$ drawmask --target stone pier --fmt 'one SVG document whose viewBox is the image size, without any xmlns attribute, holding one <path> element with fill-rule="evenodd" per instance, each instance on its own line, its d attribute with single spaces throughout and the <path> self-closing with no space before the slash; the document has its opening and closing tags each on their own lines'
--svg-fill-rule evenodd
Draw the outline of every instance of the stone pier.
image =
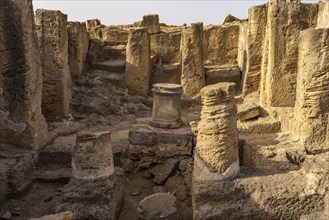
<svg viewBox="0 0 329 220">
<path fill-rule="evenodd" d="M 298 58 L 298 39 L 301 31 L 316 25 L 317 21 L 317 6 L 313 4 L 307 4 L 303 3 L 299 0 L 292 1 L 280 0 L 270 0 L 268 4 L 267 23 L 264 43 L 263 48 L 263 58 L 261 74 L 260 99 L 262 106 L 267 107 L 293 107 L 296 100 L 296 85 Z"/>
<path fill-rule="evenodd" d="M 158 14 L 148 14 L 143 16 L 143 20 L 141 22 L 141 26 L 146 28 L 149 34 L 155 34 L 160 33 L 160 29 L 159 16 Z"/>
<path fill-rule="evenodd" d="M 78 179 L 95 179 L 103 177 L 107 177 L 111 176 L 114 172 L 114 162 L 111 144 L 111 134 L 108 132 L 83 132 L 78 134 L 74 151 L 74 155 L 72 159 L 72 164 L 73 176 Z"/>
<path fill-rule="evenodd" d="M 39 42 L 43 76 L 42 103 L 42 110 L 44 115 L 48 121 L 53 121 L 61 117 L 65 117 L 69 114 L 69 110 L 71 98 L 71 78 L 68 61 L 68 43 L 67 20 L 67 15 L 63 14 L 59 11 L 37 9 L 36 14 L 36 19 L 37 33 Z"/>
<path fill-rule="evenodd" d="M 194 172 L 194 178 L 197 180 L 223 180 L 234 177 L 239 171 L 238 139 L 237 120 L 237 111 L 235 101 L 235 83 L 220 83 L 204 87 L 201 91 L 202 106 L 201 117 L 198 127 L 197 145 L 196 146 Z"/>
<path fill-rule="evenodd" d="M 84 70 L 86 58 L 88 50 L 89 44 L 89 39 L 87 30 L 85 24 L 80 22 L 69 22 L 68 25 L 68 53 L 69 61 L 68 59 L 71 76 L 72 77 L 76 77 L 80 75 L 81 75 Z"/>
<path fill-rule="evenodd" d="M 262 51 L 266 28 L 267 18 L 267 4 L 256 6 L 250 8 L 248 12 L 248 28 L 246 37 L 247 39 L 247 49 L 246 53 L 248 57 L 244 59 L 246 60 L 246 66 L 243 85 L 243 94 L 247 95 L 254 92 L 259 92 L 260 83 L 261 77 L 261 73 Z"/>
<path fill-rule="evenodd" d="M 76 140 L 77 144 L 75 147 L 72 160 L 72 170 L 73 178 L 71 178 L 68 184 L 64 187 L 60 202 L 58 203 L 57 212 L 72 211 L 74 219 L 106 219 L 113 220 L 118 218 L 123 206 L 123 179 L 124 171 L 119 168 L 114 168 L 114 161 L 111 144 L 111 134 L 108 132 L 93 132 L 86 131 L 78 133 Z"/>
<path fill-rule="evenodd" d="M 183 88 L 184 94 L 189 97 L 194 97 L 198 95 L 200 91 L 205 85 L 204 55 L 203 52 L 203 23 L 194 23 L 189 27 L 185 27 L 183 30 L 181 40 L 181 62 L 182 68 L 181 79 L 181 83 Z"/>
<path fill-rule="evenodd" d="M 326 141 L 329 109 L 329 70 L 329 29 L 314 29 L 313 28 L 301 32 L 299 45 L 298 70 L 296 96 L 297 97 L 294 116 L 294 132 L 308 145 L 321 145 Z"/>
<path fill-rule="evenodd" d="M 329 28 L 329 1 L 323 1 L 325 2 L 320 2 L 318 3 L 319 7 L 317 24 L 317 28 Z"/>
<path fill-rule="evenodd" d="M 153 95 L 153 106 L 152 115 L 150 123 L 152 126 L 162 128 L 177 128 L 181 127 L 182 123 L 180 112 L 181 110 L 181 104 L 182 86 L 177 84 L 160 83 L 158 84 L 154 84 L 152 89 Z"/>
<path fill-rule="evenodd" d="M 48 140 L 48 131 L 46 122 L 41 109 L 42 76 L 40 60 L 34 24 L 32 0 L 17 1 L 13 0 L 1 0 L 0 3 L 0 94 L 0 143 L 12 144 L 32 149 L 37 149 L 43 146 Z"/>
<path fill-rule="evenodd" d="M 138 95 L 145 96 L 149 93 L 149 84 L 151 72 L 150 49 L 150 40 L 149 35 L 146 28 L 134 28 L 129 30 L 128 41 L 126 51 L 126 71 L 125 69 L 126 77 L 126 85 L 129 90 Z"/>
</svg>

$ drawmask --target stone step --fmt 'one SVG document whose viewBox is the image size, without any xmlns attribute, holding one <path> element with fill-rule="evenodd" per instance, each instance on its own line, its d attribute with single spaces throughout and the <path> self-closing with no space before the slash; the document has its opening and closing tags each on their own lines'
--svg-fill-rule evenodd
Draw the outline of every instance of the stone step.
<svg viewBox="0 0 329 220">
<path fill-rule="evenodd" d="M 280 121 L 269 116 L 268 117 L 262 118 L 258 118 L 257 120 L 253 120 L 242 122 L 238 121 L 237 127 L 240 134 L 262 134 L 273 133 L 277 133 L 281 131 L 281 123 Z"/>
<path fill-rule="evenodd" d="M 33 174 L 33 180 L 38 182 L 49 183 L 68 183 L 68 182 L 72 175 L 72 168 L 67 166 L 61 165 L 50 165 L 46 166 L 42 166 L 36 167 L 36 169 Z"/>
<path fill-rule="evenodd" d="M 126 57 L 126 45 L 117 45 L 115 46 L 105 46 L 103 50 L 103 58 L 108 59 L 121 60 L 125 61 Z"/>
<path fill-rule="evenodd" d="M 108 61 L 101 62 L 97 62 L 92 64 L 92 69 L 96 70 L 100 70 L 117 73 L 124 73 L 125 71 L 125 60 L 106 60 Z"/>
</svg>

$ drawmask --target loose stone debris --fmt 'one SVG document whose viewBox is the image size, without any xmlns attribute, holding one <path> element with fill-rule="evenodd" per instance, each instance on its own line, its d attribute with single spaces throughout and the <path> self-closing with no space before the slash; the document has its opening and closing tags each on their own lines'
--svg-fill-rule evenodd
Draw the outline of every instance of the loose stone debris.
<svg viewBox="0 0 329 220">
<path fill-rule="evenodd" d="M 177 26 L 161 23 L 161 17 L 156 14 L 143 15 L 141 20 L 125 25 L 104 25 L 97 19 L 80 22 L 69 22 L 70 17 L 57 10 L 38 9 L 33 13 L 32 0 L 0 0 L 0 218 L 8 220 L 25 220 L 116 219 L 124 220 L 141 219 L 304 219 L 329 219 L 329 1 L 305 4 L 300 1 L 270 0 L 265 4 L 249 8 L 247 20 L 228 15 L 220 25 L 205 25 L 199 21 L 190 25 Z"/>
</svg>

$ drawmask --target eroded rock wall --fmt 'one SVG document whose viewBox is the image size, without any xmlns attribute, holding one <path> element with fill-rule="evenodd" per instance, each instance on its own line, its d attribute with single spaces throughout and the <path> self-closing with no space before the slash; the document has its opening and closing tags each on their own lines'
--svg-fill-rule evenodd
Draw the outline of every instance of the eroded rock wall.
<svg viewBox="0 0 329 220">
<path fill-rule="evenodd" d="M 68 43 L 67 20 L 67 15 L 63 14 L 59 11 L 37 9 L 36 16 L 37 35 L 38 37 L 41 57 L 43 81 L 42 98 L 42 110 L 44 115 L 48 121 L 53 121 L 59 118 L 67 116 L 69 114 L 69 110 L 71 97 L 71 78 L 68 61 Z"/>
<path fill-rule="evenodd" d="M 189 27 L 185 27 L 182 33 L 181 46 L 181 62 L 182 68 L 181 79 L 181 83 L 183 87 L 184 95 L 189 97 L 193 97 L 199 94 L 200 90 L 205 86 L 205 72 L 204 67 L 203 44 L 203 23 L 194 23 Z"/>
<path fill-rule="evenodd" d="M 42 80 L 40 59 L 37 44 L 33 19 L 33 11 L 32 0 L 1 0 L 0 3 L 0 95 L 0 142 L 14 144 L 32 149 L 36 149 L 44 145 L 48 140 L 48 134 L 47 125 L 41 111 L 41 100 Z"/>
<path fill-rule="evenodd" d="M 89 38 L 88 33 L 86 27 L 84 23 L 76 22 L 69 22 L 68 25 L 68 51 L 69 65 L 71 76 L 74 77 L 81 75 L 84 70 L 86 58 L 87 53 L 89 45 Z"/>
<path fill-rule="evenodd" d="M 297 72 L 298 50 L 298 39 L 300 31 L 316 25 L 317 15 L 317 5 L 300 3 L 300 0 L 296 1 L 280 0 L 270 0 L 268 4 L 267 23 L 265 38 L 265 43 L 263 53 L 263 63 L 262 65 L 260 99 L 263 106 L 280 107 L 293 107 L 296 99 L 296 84 Z"/>
<path fill-rule="evenodd" d="M 297 86 L 296 95 L 296 102 L 294 116 L 294 130 L 301 139 L 309 145 L 315 144 L 320 145 L 325 143 L 327 134 L 329 106 L 329 44 L 329 29 L 314 29 L 312 28 L 301 32 L 299 45 L 298 68 Z"/>
<path fill-rule="evenodd" d="M 147 30 L 149 34 L 155 34 L 160 32 L 160 31 L 159 14 L 148 14 L 143 16 L 143 20 L 141 22 L 141 27 L 145 27 Z"/>
<path fill-rule="evenodd" d="M 126 71 L 125 69 L 126 77 L 126 85 L 129 90 L 138 95 L 145 96 L 148 94 L 149 88 L 149 84 L 151 71 L 150 54 L 150 38 L 146 28 L 135 28 L 129 30 L 128 41 L 126 51 Z"/>
</svg>

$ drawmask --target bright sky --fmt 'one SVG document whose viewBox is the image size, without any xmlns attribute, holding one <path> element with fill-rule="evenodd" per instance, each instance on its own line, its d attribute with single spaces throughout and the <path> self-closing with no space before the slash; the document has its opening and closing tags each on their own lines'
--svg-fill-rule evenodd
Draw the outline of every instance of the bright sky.
<svg viewBox="0 0 329 220">
<path fill-rule="evenodd" d="M 197 0 L 182 0 L 184 1 L 171 0 L 167 1 L 163 0 L 153 0 L 133 1 L 123 0 L 119 1 L 109 0 L 33 0 L 34 10 L 38 8 L 59 10 L 68 15 L 70 21 L 83 21 L 96 18 L 100 19 L 102 23 L 107 25 L 128 24 L 141 20 L 144 14 L 159 14 L 161 23 L 181 25 L 184 23 L 189 24 L 195 22 L 203 22 L 205 25 L 210 24 L 221 24 L 226 14 L 231 14 L 239 18 L 247 18 L 248 10 L 251 6 L 265 3 L 268 0 L 207 0 L 203 1 Z M 316 2 L 313 0 L 304 0 L 304 2 Z"/>
</svg>

